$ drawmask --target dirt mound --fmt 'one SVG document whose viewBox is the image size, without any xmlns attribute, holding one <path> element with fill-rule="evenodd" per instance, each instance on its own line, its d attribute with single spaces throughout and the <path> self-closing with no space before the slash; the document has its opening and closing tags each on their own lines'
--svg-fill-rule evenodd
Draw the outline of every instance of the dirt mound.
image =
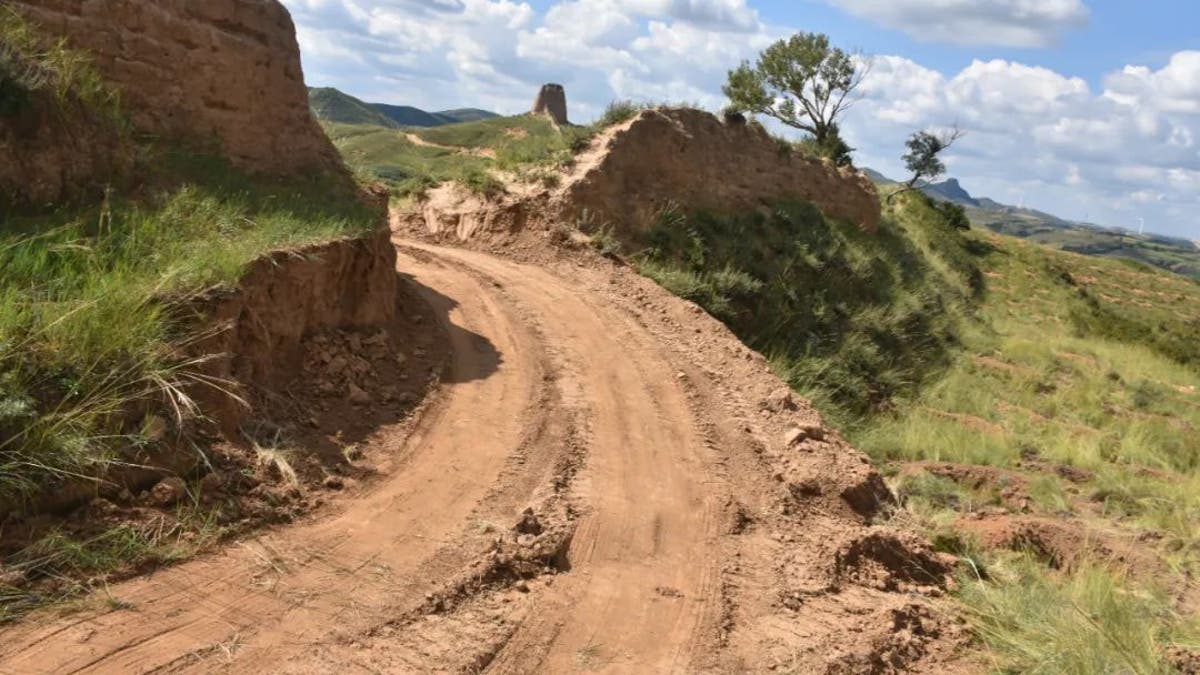
<svg viewBox="0 0 1200 675">
<path fill-rule="evenodd" d="M 710 113 L 692 109 L 653 109 L 642 112 L 632 121 L 617 127 L 602 138 L 602 155 L 581 161 L 589 165 L 584 172 L 565 186 L 558 217 L 567 222 L 579 221 L 586 211 L 591 220 L 637 230 L 649 226 L 662 208 L 673 202 L 685 208 L 722 212 L 760 208 L 785 197 L 799 197 L 814 202 L 830 217 L 846 220 L 873 232 L 881 218 L 878 194 L 868 177 L 852 169 L 840 169 L 826 161 L 800 156 L 756 125 L 726 124 Z"/>
<path fill-rule="evenodd" d="M 991 515 L 980 518 L 963 518 L 956 521 L 956 528 L 976 536 L 982 545 L 992 548 L 1002 548 L 1030 552 L 1054 568 L 1071 570 L 1082 560 L 1106 562 L 1140 572 L 1155 572 L 1161 567 L 1152 552 L 1143 550 L 1139 543 L 1127 537 L 1120 537 L 1090 528 L 1078 521 L 1027 515 Z"/>
<path fill-rule="evenodd" d="M 9 0 L 4 6 L 16 9 L 48 35 L 65 37 L 73 47 L 89 52 L 101 74 L 122 93 L 122 107 L 137 129 L 159 135 L 178 136 L 205 142 L 216 139 L 223 153 L 239 165 L 255 170 L 278 172 L 341 168 L 340 158 L 310 114 L 294 26 L 286 9 L 277 0 L 184 0 L 97 2 L 70 0 Z"/>
<path fill-rule="evenodd" d="M 194 344 L 194 353 L 222 355 L 206 366 L 206 374 L 248 390 L 276 385 L 302 365 L 302 340 L 309 335 L 333 328 L 361 328 L 385 326 L 395 316 L 397 279 L 394 249 L 385 230 L 368 239 L 348 239 L 291 251 L 279 251 L 255 262 L 232 291 L 217 290 L 191 304 L 199 324 L 215 327 L 207 338 Z M 235 398 L 210 388 L 196 393 L 208 415 L 218 420 L 227 435 L 234 435 L 248 412 Z"/>
<path fill-rule="evenodd" d="M 910 589 L 914 587 L 944 587 L 948 584 L 955 562 L 953 558 L 932 553 L 928 545 L 914 536 L 892 531 L 880 530 L 866 533 L 850 542 L 839 550 L 835 560 L 833 577 L 837 583 L 853 583 L 892 592 Z"/>
<path fill-rule="evenodd" d="M 755 125 L 724 124 L 714 115 L 696 109 L 660 109 L 643 110 L 634 119 L 602 131 L 558 178 L 554 187 L 512 180 L 505 191 L 487 195 L 476 194 L 453 182 L 434 188 L 412 208 L 395 214 L 394 224 L 449 240 L 507 242 L 526 229 L 553 231 L 574 225 L 589 231 L 608 226 L 624 237 L 650 225 L 665 206 L 676 205 L 682 208 L 723 212 L 765 208 L 774 202 L 791 197 L 811 200 L 831 217 L 844 219 L 872 232 L 880 220 L 880 198 L 868 177 L 852 169 L 835 167 L 831 163 L 802 156 Z"/>
</svg>

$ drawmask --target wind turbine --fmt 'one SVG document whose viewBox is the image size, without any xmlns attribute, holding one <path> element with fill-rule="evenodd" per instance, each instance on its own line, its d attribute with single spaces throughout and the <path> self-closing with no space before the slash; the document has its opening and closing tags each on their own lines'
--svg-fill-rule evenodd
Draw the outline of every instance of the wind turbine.
<svg viewBox="0 0 1200 675">
<path fill-rule="evenodd" d="M 1138 231 L 1139 236 L 1143 235 L 1144 231 L 1145 220 L 1144 217 L 1139 217 L 1140 224 L 1139 229 L 1139 233 Z"/>
</svg>

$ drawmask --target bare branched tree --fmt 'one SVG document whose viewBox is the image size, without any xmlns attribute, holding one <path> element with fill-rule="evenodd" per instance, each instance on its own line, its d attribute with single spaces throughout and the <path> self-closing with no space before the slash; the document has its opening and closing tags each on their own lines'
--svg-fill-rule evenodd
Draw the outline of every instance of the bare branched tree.
<svg viewBox="0 0 1200 675">
<path fill-rule="evenodd" d="M 896 196 L 905 192 L 924 188 L 945 173 L 946 167 L 939 155 L 964 136 L 965 132 L 956 125 L 949 130 L 938 133 L 927 131 L 919 131 L 912 134 L 906 142 L 907 152 L 902 158 L 912 175 L 901 187 L 890 193 L 886 198 L 889 202 Z"/>
</svg>

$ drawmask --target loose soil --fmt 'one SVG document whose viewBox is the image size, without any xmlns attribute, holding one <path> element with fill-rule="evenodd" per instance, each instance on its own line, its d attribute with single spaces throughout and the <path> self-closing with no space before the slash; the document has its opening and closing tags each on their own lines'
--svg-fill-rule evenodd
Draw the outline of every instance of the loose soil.
<svg viewBox="0 0 1200 675">
<path fill-rule="evenodd" d="M 109 585 L 106 593 L 119 601 L 64 616 L 46 611 L 0 630 L 0 662 L 5 672 L 480 672 L 953 672 L 969 669 L 961 659 L 965 630 L 940 607 L 953 562 L 887 521 L 895 502 L 879 474 L 803 401 L 791 397 L 760 355 L 746 348 L 720 323 L 620 264 L 580 251 L 562 252 L 533 238 L 504 257 L 415 241 L 399 241 L 399 262 L 449 360 L 423 413 L 409 420 L 377 411 L 406 404 L 389 343 L 373 334 L 313 336 L 306 347 L 305 368 L 313 391 L 296 392 L 291 418 L 316 430 L 344 424 L 349 443 L 308 436 L 304 446 L 355 447 L 359 472 L 330 494 L 322 513 L 232 542 L 220 550 L 148 576 Z"/>
</svg>

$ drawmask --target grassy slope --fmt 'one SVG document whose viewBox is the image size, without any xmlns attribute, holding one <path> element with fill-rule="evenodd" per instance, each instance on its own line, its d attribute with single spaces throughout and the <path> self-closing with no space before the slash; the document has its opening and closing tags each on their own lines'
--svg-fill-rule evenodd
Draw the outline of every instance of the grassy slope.
<svg viewBox="0 0 1200 675">
<path fill-rule="evenodd" d="M 475 189 L 485 191 L 498 188 L 499 184 L 488 176 L 497 171 L 525 173 L 542 172 L 570 163 L 575 152 L 583 148 L 594 132 L 592 127 L 555 127 L 547 118 L 523 115 L 487 119 L 422 129 L 394 130 L 378 126 L 325 123 L 325 129 L 349 165 L 361 173 L 385 181 L 398 196 L 418 195 L 425 189 L 447 181 L 460 181 Z M 414 143 L 407 134 L 415 135 L 429 145 Z"/>
<path fill-rule="evenodd" d="M 37 488 L 49 477 L 97 475 L 118 452 L 147 442 L 122 417 L 136 401 L 153 408 L 179 402 L 189 369 L 177 346 L 187 339 L 169 317 L 172 303 L 208 285 L 233 282 L 249 261 L 268 250 L 365 232 L 377 223 L 344 175 L 310 176 L 290 182 L 274 182 L 240 173 L 224 161 L 193 154 L 143 147 L 137 174 L 152 178 L 133 194 L 110 193 L 101 203 L 37 213 L 0 209 L 0 501 Z M 0 8 L 0 74 L 6 114 L 22 113 L 29 100 L 59 101 L 66 116 L 80 103 L 99 113 L 78 123 L 115 123 L 120 117 L 116 96 L 91 67 L 87 58 L 57 43 L 48 48 L 14 13 Z"/>
<path fill-rule="evenodd" d="M 992 249 L 979 259 L 987 277 L 987 291 L 979 308 L 979 322 L 967 324 L 962 349 L 944 376 L 890 414 L 874 418 L 853 433 L 853 441 L 880 461 L 928 459 L 1016 468 L 1030 458 L 1094 471 L 1094 477 L 1065 493 L 1063 483 L 1050 473 L 1030 476 L 1039 510 L 1127 538 L 1163 564 L 1165 573 L 1142 569 L 1136 579 L 1099 561 L 1083 564 L 1068 575 L 1052 572 L 1029 555 L 992 553 L 981 557 L 992 581 L 965 580 L 962 599 L 1001 666 L 1020 672 L 1173 672 L 1166 656 L 1173 644 L 1195 648 L 1200 637 L 1195 621 L 1177 611 L 1175 594 L 1200 567 L 1200 371 L 1181 362 L 1195 363 L 1200 343 L 1188 337 L 1200 321 L 1200 287 L 1191 280 L 1128 262 L 1084 257 L 1001 236 L 973 234 Z M 934 529 L 974 511 L 959 499 L 919 514 Z"/>
<path fill-rule="evenodd" d="M 358 99 L 343 93 L 335 88 L 309 88 L 309 105 L 314 115 L 319 119 L 342 124 L 358 124 L 388 127 L 400 126 L 385 114 Z"/>
<path fill-rule="evenodd" d="M 640 269 L 673 292 L 697 302 L 730 325 L 749 344 L 768 355 L 792 386 L 825 403 L 826 411 L 845 425 L 889 404 L 895 396 L 912 391 L 946 364 L 958 338 L 954 320 L 982 282 L 969 253 L 959 242 L 958 234 L 922 199 L 905 200 L 902 217 L 885 218 L 877 234 L 865 234 L 852 225 L 827 219 L 806 201 L 779 205 L 771 215 L 719 216 L 665 212 L 644 237 L 645 250 L 638 256 Z"/>
<path fill-rule="evenodd" d="M 1027 554 L 977 550 L 951 524 L 994 498 L 930 475 L 906 486 L 911 514 L 953 552 L 967 556 L 986 579 L 966 572 L 958 598 L 998 669 L 1016 672 L 1169 672 L 1168 648 L 1197 644 L 1197 626 L 1175 612 L 1174 597 L 1159 588 L 1185 586 L 1200 553 L 1200 373 L 1193 367 L 1200 349 L 1200 284 L 1135 263 L 1083 257 L 988 233 L 958 234 L 922 197 L 910 195 L 898 199 L 875 238 L 821 216 L 804 204 L 787 205 L 772 216 L 721 217 L 668 214 L 653 226 L 637 259 L 643 272 L 726 321 L 745 341 L 771 355 L 777 370 L 848 431 L 853 441 L 880 461 L 939 460 L 1013 467 L 1030 458 L 1088 468 L 1096 473 L 1070 499 L 1055 474 L 1030 475 L 1030 491 L 1044 512 L 1073 515 L 1135 539 L 1152 532 L 1145 546 L 1172 571 L 1152 582 L 1087 560 L 1066 574 Z"/>
<path fill-rule="evenodd" d="M 114 197 L 106 203 L 47 215 L 8 218 L 0 235 L 0 432 L 0 497 L 33 488 L 50 475 L 98 473 L 120 448 L 141 443 L 137 429 L 124 428 L 114 417 L 135 399 L 160 400 L 187 380 L 187 364 L 178 358 L 176 345 L 190 337 L 179 334 L 169 317 L 171 304 L 202 288 L 235 281 L 248 262 L 270 249 L 302 245 L 367 231 L 377 225 L 373 215 L 345 187 L 319 177 L 292 182 L 268 182 L 243 175 L 218 159 L 176 154 L 156 165 L 162 185 L 131 197 Z"/>
<path fill-rule="evenodd" d="M 1103 257 L 1132 259 L 1188 276 L 1200 278 L 1200 249 L 1183 241 L 1104 230 L 1084 226 L 1049 224 L 1038 218 L 1018 213 L 1001 213 L 977 209 L 968 209 L 972 221 L 998 233 L 1012 235 L 1064 250 Z"/>
</svg>

